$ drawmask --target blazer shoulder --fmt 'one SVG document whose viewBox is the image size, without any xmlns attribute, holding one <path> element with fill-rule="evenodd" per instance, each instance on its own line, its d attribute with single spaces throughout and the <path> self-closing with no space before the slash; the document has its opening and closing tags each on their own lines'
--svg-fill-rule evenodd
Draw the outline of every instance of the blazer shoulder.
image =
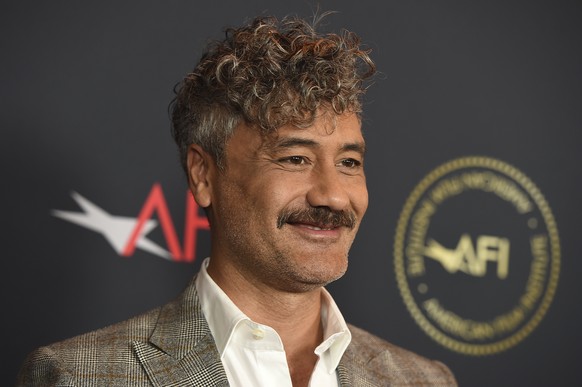
<svg viewBox="0 0 582 387">
<path fill-rule="evenodd" d="M 200 341 L 206 343 L 213 343 L 198 301 L 194 276 L 182 294 L 164 305 L 123 321 L 39 348 L 29 354 L 23 363 L 17 378 L 17 386 L 50 385 L 68 386 L 73 385 L 87 385 L 89 380 L 95 385 L 126 385 L 129 376 L 132 386 L 149 385 L 146 368 L 155 364 L 165 364 L 159 359 L 172 358 L 182 358 Z M 144 348 L 152 349 L 145 356 L 143 352 Z M 45 380 L 58 381 L 54 383 L 44 383 Z"/>
<path fill-rule="evenodd" d="M 47 383 L 46 385 L 59 385 L 66 386 L 75 385 L 74 381 L 79 379 L 80 375 L 108 374 L 113 375 L 125 372 L 125 366 L 138 365 L 131 346 L 134 341 L 146 341 L 151 334 L 160 313 L 160 306 L 142 314 L 106 327 L 85 333 L 37 348 L 28 355 L 21 366 L 17 379 L 17 386 L 36 385 Z M 124 363 L 123 368 L 118 364 Z"/>
<path fill-rule="evenodd" d="M 80 351 L 86 348 L 93 348 L 93 353 L 100 353 L 94 349 L 99 347 L 100 349 L 122 347 L 124 348 L 136 340 L 143 341 L 148 339 L 158 320 L 162 306 L 151 310 L 123 321 L 118 322 L 102 328 L 85 333 L 52 344 L 47 347 L 60 352 L 76 351 Z"/>
<path fill-rule="evenodd" d="M 423 356 L 393 344 L 379 337 L 353 325 L 348 325 L 353 337 L 345 355 L 347 362 L 366 373 L 380 385 L 399 385 L 422 386 L 457 386 L 456 380 L 450 369 L 442 362 L 429 359 Z"/>
</svg>

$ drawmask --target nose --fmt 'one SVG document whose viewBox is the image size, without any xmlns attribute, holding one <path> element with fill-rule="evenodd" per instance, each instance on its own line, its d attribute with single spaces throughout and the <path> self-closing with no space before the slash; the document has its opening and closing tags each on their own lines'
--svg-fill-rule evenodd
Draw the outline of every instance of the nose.
<svg viewBox="0 0 582 387">
<path fill-rule="evenodd" d="M 307 200 L 310 206 L 315 207 L 327 207 L 334 211 L 346 210 L 350 204 L 349 188 L 346 183 L 342 178 L 340 173 L 334 168 L 327 168 L 314 171 L 312 178 L 312 184 L 307 194 Z"/>
</svg>

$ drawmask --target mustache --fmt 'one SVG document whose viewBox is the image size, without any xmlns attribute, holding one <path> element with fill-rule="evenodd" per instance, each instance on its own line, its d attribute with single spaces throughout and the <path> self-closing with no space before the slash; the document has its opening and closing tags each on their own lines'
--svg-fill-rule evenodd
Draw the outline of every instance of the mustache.
<svg viewBox="0 0 582 387">
<path fill-rule="evenodd" d="M 356 225 L 357 219 L 354 213 L 350 211 L 334 211 L 326 207 L 309 207 L 311 208 L 299 209 L 293 209 L 283 210 L 279 215 L 277 219 L 277 228 L 281 228 L 287 223 L 302 223 L 320 226 L 325 226 L 325 228 L 347 227 L 353 229 Z"/>
</svg>

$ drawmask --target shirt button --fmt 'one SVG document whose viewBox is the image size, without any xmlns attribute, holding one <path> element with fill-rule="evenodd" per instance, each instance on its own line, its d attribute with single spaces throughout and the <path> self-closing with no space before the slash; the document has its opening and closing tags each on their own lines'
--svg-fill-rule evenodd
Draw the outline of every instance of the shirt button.
<svg viewBox="0 0 582 387">
<path fill-rule="evenodd" d="M 255 340 L 262 340 L 264 337 L 264 331 L 260 329 L 257 328 L 252 330 L 252 335 Z"/>
</svg>

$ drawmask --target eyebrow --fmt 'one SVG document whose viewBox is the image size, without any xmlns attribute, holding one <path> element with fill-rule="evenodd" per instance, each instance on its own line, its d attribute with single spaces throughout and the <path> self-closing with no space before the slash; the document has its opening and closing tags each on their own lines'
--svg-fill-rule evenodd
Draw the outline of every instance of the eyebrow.
<svg viewBox="0 0 582 387">
<path fill-rule="evenodd" d="M 362 155 L 364 155 L 366 151 L 366 147 L 364 142 L 357 142 L 355 143 L 347 143 L 342 146 L 342 151 L 354 151 L 361 154 Z"/>
<path fill-rule="evenodd" d="M 288 137 L 281 140 L 275 141 L 273 148 L 284 148 L 282 149 L 298 146 L 314 147 L 318 147 L 320 145 L 316 141 L 308 139 L 295 137 Z"/>
<path fill-rule="evenodd" d="M 316 148 L 320 146 L 320 144 L 314 140 L 296 137 L 288 137 L 276 142 L 273 145 L 273 149 L 283 149 L 290 148 L 298 146 L 303 146 L 312 148 Z M 364 156 L 366 149 L 364 142 L 355 142 L 353 143 L 347 143 L 341 145 L 340 151 L 354 151 Z"/>
</svg>

